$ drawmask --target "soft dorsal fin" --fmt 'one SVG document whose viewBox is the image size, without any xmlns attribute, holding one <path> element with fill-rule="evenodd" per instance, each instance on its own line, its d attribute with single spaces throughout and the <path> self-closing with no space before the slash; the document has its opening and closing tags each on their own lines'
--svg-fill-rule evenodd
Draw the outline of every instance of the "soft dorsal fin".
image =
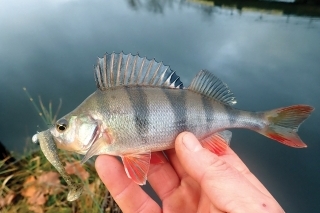
<svg viewBox="0 0 320 213">
<path fill-rule="evenodd" d="M 207 70 L 201 70 L 195 77 L 188 88 L 189 89 L 196 92 L 201 94 L 215 99 L 225 104 L 229 105 L 233 105 L 237 103 L 233 93 L 229 90 L 228 86 L 224 83 L 218 78 Z"/>
<path fill-rule="evenodd" d="M 114 53 L 110 54 L 106 53 L 103 58 L 98 58 L 97 64 L 95 67 L 95 78 L 97 86 L 100 90 L 105 90 L 109 88 L 124 85 L 147 85 L 160 86 L 174 88 L 183 88 L 183 84 L 180 80 L 179 76 L 167 66 L 163 65 L 163 63 L 155 61 L 155 59 L 149 60 L 144 57 L 143 59 L 138 55 L 125 54 L 122 52 L 119 54 Z"/>
</svg>

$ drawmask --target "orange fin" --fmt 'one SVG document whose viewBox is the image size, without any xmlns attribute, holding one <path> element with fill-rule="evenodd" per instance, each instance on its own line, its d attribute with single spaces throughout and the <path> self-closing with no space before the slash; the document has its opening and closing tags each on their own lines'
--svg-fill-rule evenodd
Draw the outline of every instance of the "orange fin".
<svg viewBox="0 0 320 213">
<path fill-rule="evenodd" d="M 164 156 L 162 152 L 153 152 L 152 151 L 151 156 L 150 164 L 160 164 L 165 163 Z"/>
<path fill-rule="evenodd" d="M 313 107 L 305 105 L 295 105 L 292 106 L 281 108 L 266 112 L 265 113 L 266 118 L 269 124 L 264 128 L 258 132 L 272 139 L 289 146 L 299 148 L 308 147 L 300 138 L 296 132 L 297 132 L 300 125 L 311 113 L 314 109 Z"/>
<path fill-rule="evenodd" d="M 218 155 L 223 155 L 226 150 L 229 144 L 232 136 L 232 134 L 230 131 L 226 130 L 220 132 L 218 132 L 202 140 L 201 141 L 202 146 L 205 148 Z"/>
<path fill-rule="evenodd" d="M 151 152 L 147 152 L 149 153 L 130 154 L 121 156 L 124 166 L 127 176 L 133 180 L 136 183 L 140 185 L 146 185 L 147 175 L 149 168 L 151 156 Z"/>
</svg>

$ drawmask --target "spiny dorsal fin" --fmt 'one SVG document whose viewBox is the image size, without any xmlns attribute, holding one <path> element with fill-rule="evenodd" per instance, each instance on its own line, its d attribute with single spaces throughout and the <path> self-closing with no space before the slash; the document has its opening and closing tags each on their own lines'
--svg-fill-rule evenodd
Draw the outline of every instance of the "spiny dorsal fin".
<svg viewBox="0 0 320 213">
<path fill-rule="evenodd" d="M 106 53 L 103 58 L 98 58 L 97 64 L 95 67 L 95 78 L 97 86 L 100 90 L 105 90 L 108 88 L 124 85 L 145 85 L 160 86 L 174 88 L 183 88 L 183 84 L 180 80 L 180 77 L 173 71 L 169 67 L 164 65 L 160 62 L 155 61 L 155 59 L 149 60 L 144 57 L 143 59 L 138 55 L 125 54 L 122 52 L 119 54 L 114 53 L 110 54 Z"/>
<path fill-rule="evenodd" d="M 215 99 L 225 104 L 229 105 L 233 105 L 237 103 L 233 93 L 229 90 L 228 86 L 224 83 L 218 78 L 207 70 L 201 70 L 195 77 L 188 88 L 189 89 L 201 94 Z"/>
</svg>

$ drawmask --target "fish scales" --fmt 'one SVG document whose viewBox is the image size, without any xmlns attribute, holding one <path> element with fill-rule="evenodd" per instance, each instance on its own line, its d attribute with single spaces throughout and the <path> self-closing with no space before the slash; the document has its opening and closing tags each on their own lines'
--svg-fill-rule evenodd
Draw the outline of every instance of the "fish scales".
<svg viewBox="0 0 320 213">
<path fill-rule="evenodd" d="M 224 83 L 213 74 L 205 70 L 201 70 L 192 81 L 189 87 L 185 88 L 178 75 L 168 67 L 158 62 L 134 55 L 118 54 L 112 53 L 98 59 L 95 69 L 95 78 L 98 89 L 81 103 L 78 107 L 57 121 L 54 127 L 37 134 L 33 137 L 34 142 L 39 137 L 41 148 L 50 162 L 56 167 L 66 181 L 69 181 L 71 196 L 67 200 L 75 200 L 80 194 L 79 187 L 74 184 L 66 174 L 56 152 L 58 148 L 76 152 L 85 155 L 81 162 L 86 161 L 94 155 L 107 154 L 121 157 L 128 177 L 138 184 L 142 185 L 146 183 L 150 163 L 159 163 L 164 162 L 151 152 L 161 151 L 173 148 L 175 139 L 180 132 L 187 131 L 193 132 L 200 141 L 203 147 L 219 155 L 224 154 L 230 142 L 232 133 L 226 129 L 235 128 L 244 128 L 252 130 L 288 146 L 299 148 L 306 147 L 305 143 L 301 140 L 297 133 L 299 125 L 312 113 L 313 107 L 306 105 L 296 105 L 263 112 L 250 112 L 236 109 L 232 106 L 236 103 L 234 95 Z"/>
</svg>

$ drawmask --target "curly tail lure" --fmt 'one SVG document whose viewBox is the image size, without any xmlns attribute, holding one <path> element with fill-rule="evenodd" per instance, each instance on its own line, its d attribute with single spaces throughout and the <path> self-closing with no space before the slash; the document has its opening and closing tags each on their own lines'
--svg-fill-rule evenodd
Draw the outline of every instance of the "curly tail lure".
<svg viewBox="0 0 320 213">
<path fill-rule="evenodd" d="M 57 170 L 61 175 L 66 182 L 69 188 L 69 192 L 67 196 L 67 201 L 72 201 L 77 200 L 80 196 L 83 190 L 83 186 L 80 184 L 74 182 L 71 178 L 66 172 L 63 165 L 59 158 L 57 150 L 57 147 L 52 135 L 50 132 L 50 130 L 46 130 L 39 133 L 33 136 L 33 142 L 39 141 L 41 149 L 43 153 L 47 159 Z"/>
</svg>

